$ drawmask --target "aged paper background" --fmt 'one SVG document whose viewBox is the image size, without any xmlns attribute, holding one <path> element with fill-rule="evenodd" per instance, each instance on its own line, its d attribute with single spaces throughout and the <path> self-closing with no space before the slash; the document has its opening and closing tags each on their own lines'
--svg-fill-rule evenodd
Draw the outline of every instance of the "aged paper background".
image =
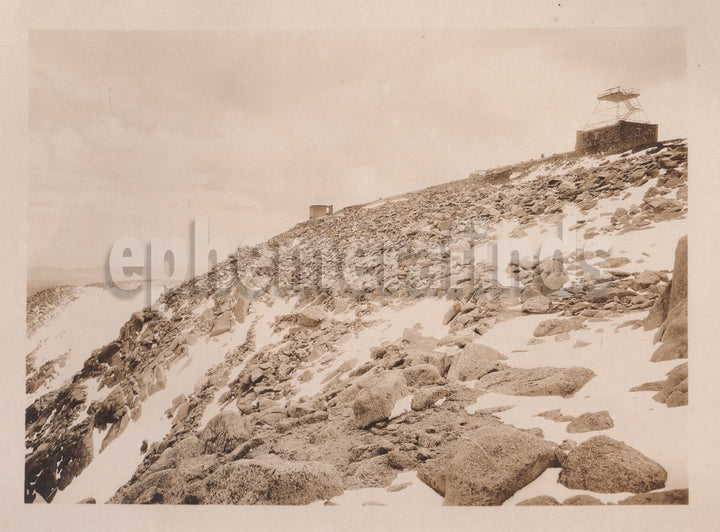
<svg viewBox="0 0 720 532">
<path fill-rule="evenodd" d="M 3 368 L 2 375 L 2 431 L 0 435 L 3 463 L 0 527 L 4 530 L 187 530 L 285 529 L 302 530 L 531 529 L 535 530 L 616 529 L 647 530 L 708 529 L 717 527 L 716 477 L 720 469 L 718 458 L 718 381 L 720 366 L 715 359 L 715 331 L 720 315 L 716 302 L 718 265 L 717 169 L 714 155 L 717 149 L 720 83 L 719 7 L 712 0 L 635 2 L 601 1 L 454 1 L 377 1 L 357 2 L 309 1 L 217 1 L 211 2 L 159 1 L 94 2 L 89 0 L 6 2 L 0 6 L 0 95 L 3 113 L 0 121 L 3 161 L 1 208 L 3 227 L 1 246 Z M 690 292 L 691 395 L 689 411 L 692 435 L 690 453 L 690 507 L 486 508 L 443 508 L 434 512 L 419 507 L 410 514 L 383 508 L 354 509 L 275 507 L 131 507 L 28 505 L 22 504 L 24 356 L 21 346 L 24 332 L 27 214 L 27 29 L 118 29 L 209 30 L 368 29 L 538 27 L 685 27 L 688 41 L 688 143 L 690 155 Z"/>
</svg>

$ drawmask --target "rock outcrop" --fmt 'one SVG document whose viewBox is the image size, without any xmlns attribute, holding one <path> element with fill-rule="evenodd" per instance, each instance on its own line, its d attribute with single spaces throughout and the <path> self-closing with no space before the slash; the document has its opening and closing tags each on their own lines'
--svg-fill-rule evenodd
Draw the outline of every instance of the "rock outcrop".
<svg viewBox="0 0 720 532">
<path fill-rule="evenodd" d="M 605 410 L 605 411 L 586 413 L 572 419 L 565 430 L 570 433 L 578 433 L 602 430 L 612 428 L 614 424 L 609 412 Z"/>
<path fill-rule="evenodd" d="M 657 394 L 653 395 L 653 399 L 670 407 L 684 406 L 688 404 L 688 364 L 684 363 L 671 370 L 667 375 L 666 381 L 662 382 Z"/>
<path fill-rule="evenodd" d="M 673 277 L 660 298 L 650 312 L 645 321 L 645 329 L 660 327 L 656 334 L 656 340 L 663 343 L 653 354 L 651 360 L 655 362 L 683 358 L 687 358 L 688 353 L 688 240 L 686 235 L 678 241 L 675 252 L 675 259 L 673 269 Z"/>
<path fill-rule="evenodd" d="M 239 445 L 251 439 L 252 435 L 251 431 L 247 426 L 245 417 L 238 413 L 228 412 L 219 414 L 210 420 L 200 435 L 200 441 L 205 453 L 229 453 Z"/>
<path fill-rule="evenodd" d="M 364 387 L 358 393 L 353 404 L 356 427 L 365 428 L 376 422 L 387 420 L 390 416 L 396 402 L 408 393 L 405 378 L 401 372 L 388 372 L 363 383 Z"/>
<path fill-rule="evenodd" d="M 511 496 L 519 489 L 531 482 L 555 462 L 555 445 L 532 435 L 509 426 L 500 425 L 480 428 L 461 437 L 447 457 L 438 458 L 439 462 L 420 470 L 419 477 L 443 496 L 446 505 L 499 505 Z"/>
<path fill-rule="evenodd" d="M 689 504 L 689 489 L 678 489 L 671 490 L 638 494 L 631 496 L 618 502 L 619 505 L 662 505 L 673 504 L 685 505 Z"/>
<path fill-rule="evenodd" d="M 668 473 L 658 464 L 630 446 L 606 436 L 596 436 L 582 443 L 569 453 L 562 465 L 562 469 L 558 481 L 567 487 L 573 489 L 581 489 L 604 493 L 614 493 L 623 492 L 640 493 L 664 488 Z"/>
<path fill-rule="evenodd" d="M 465 346 L 455 355 L 448 371 L 447 378 L 449 382 L 476 380 L 492 372 L 503 370 L 509 368 L 506 364 L 499 362 L 508 358 L 496 350 L 490 347 L 475 343 L 470 343 Z"/>
<path fill-rule="evenodd" d="M 132 486 L 121 490 L 111 499 L 110 503 L 218 504 L 261 504 L 290 505 L 307 504 L 319 499 L 328 499 L 343 493 L 342 482 L 336 471 L 326 464 L 317 462 L 289 461 L 269 456 L 248 460 L 238 460 L 221 466 L 207 474 L 209 466 L 215 461 L 212 456 L 205 455 L 183 460 L 174 469 L 163 469 L 145 476 Z"/>
<path fill-rule="evenodd" d="M 681 140 L 606 160 L 556 156 L 429 188 L 375 204 L 349 207 L 330 217 L 304 222 L 258 246 L 241 248 L 209 272 L 165 293 L 156 303 L 129 316 L 119 331 L 91 348 L 42 352 L 47 338 L 35 338 L 26 359 L 26 501 L 75 502 L 92 498 L 98 502 L 196 504 L 301 504 L 333 498 L 344 491 L 371 487 L 387 489 L 400 472 L 415 472 L 450 505 L 498 505 L 506 501 L 548 468 L 562 468 L 562 482 L 590 491 L 659 490 L 664 483 L 662 467 L 617 441 L 593 438 L 579 445 L 567 439 L 555 443 L 542 439 L 546 420 L 522 419 L 526 403 L 556 403 L 531 412 L 586 400 L 599 386 L 583 387 L 593 378 L 608 380 L 607 372 L 595 371 L 596 340 L 641 327 L 637 312 L 651 310 L 645 326 L 656 323 L 664 352 L 682 356 L 687 327 L 683 251 L 679 250 L 675 272 L 645 269 L 642 253 L 598 249 L 593 239 L 644 229 L 687 215 L 686 148 Z M 507 264 L 490 265 L 475 249 L 501 241 L 500 227 L 514 227 L 510 240 L 536 233 L 551 235 L 569 210 L 582 213 L 573 230 L 590 246 L 548 258 L 512 254 Z M 113 450 L 124 451 L 135 469 L 124 485 L 106 491 L 74 493 L 72 482 L 94 459 L 105 468 Z M 544 417 L 568 423 L 569 432 L 604 429 L 627 422 L 614 405 L 609 412 L 591 412 L 575 418 L 551 412 Z M 673 407 L 687 402 L 687 365 L 671 371 L 665 383 L 650 383 L 657 399 Z M 34 300 L 28 309 L 28 331 L 44 331 L 43 318 L 52 319 L 54 300 L 60 307 L 75 296 L 60 291 Z M 586 494 L 564 500 L 563 505 L 598 503 Z M 548 496 L 520 504 L 562 504 Z M 651 179 L 645 194 L 634 193 Z"/>
<path fill-rule="evenodd" d="M 477 389 L 487 392 L 503 393 L 510 395 L 535 396 L 548 395 L 555 395 L 565 397 L 571 397 L 596 375 L 593 371 L 583 367 L 558 368 L 542 367 L 533 369 L 514 368 L 503 370 L 488 374 L 479 379 L 476 385 Z"/>
<path fill-rule="evenodd" d="M 317 327 L 323 320 L 327 318 L 327 314 L 325 310 L 317 306 L 310 306 L 298 314 L 297 321 L 298 325 L 306 327 Z"/>
<path fill-rule="evenodd" d="M 577 330 L 583 328 L 582 320 L 574 319 L 550 319 L 542 322 L 537 326 L 534 332 L 534 337 L 541 337 L 555 335 Z"/>
<path fill-rule="evenodd" d="M 521 307 L 521 311 L 525 313 L 538 314 L 542 314 L 547 313 L 550 309 L 551 303 L 550 299 L 542 295 L 538 295 L 525 301 Z"/>
<path fill-rule="evenodd" d="M 541 495 L 527 499 L 517 503 L 517 506 L 557 506 L 562 504 L 558 500 L 553 497 L 545 495 Z"/>
</svg>

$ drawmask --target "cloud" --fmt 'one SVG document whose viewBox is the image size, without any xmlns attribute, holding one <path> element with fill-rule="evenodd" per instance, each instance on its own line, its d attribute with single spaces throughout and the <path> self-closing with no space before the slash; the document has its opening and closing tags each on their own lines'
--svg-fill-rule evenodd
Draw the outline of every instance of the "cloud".
<svg viewBox="0 0 720 532">
<path fill-rule="evenodd" d="M 122 231 L 138 237 L 172 235 L 184 230 L 194 214 L 214 214 L 232 242 L 258 233 L 270 236 L 305 218 L 310 203 L 356 204 L 466 176 L 470 171 L 573 148 L 575 130 L 583 125 L 594 105 L 594 95 L 611 81 L 637 83 L 647 92 L 648 112 L 677 137 L 684 133 L 683 124 L 662 103 L 679 94 L 684 78 L 684 40 L 681 32 L 673 30 L 602 29 L 594 30 L 375 31 L 340 32 L 152 32 L 32 31 L 30 36 L 31 238 L 32 261 L 69 264 L 77 258 L 52 244 L 56 227 L 67 228 L 85 261 L 97 261 L 98 252 Z"/>
</svg>

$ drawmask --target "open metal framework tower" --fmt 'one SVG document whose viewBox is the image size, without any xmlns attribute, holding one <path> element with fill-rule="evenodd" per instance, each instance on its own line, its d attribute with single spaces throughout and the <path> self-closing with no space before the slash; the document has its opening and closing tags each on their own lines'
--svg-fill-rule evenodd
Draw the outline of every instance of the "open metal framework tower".
<svg viewBox="0 0 720 532">
<path fill-rule="evenodd" d="M 583 131 L 617 123 L 621 121 L 640 123 L 650 123 L 648 118 L 638 99 L 640 93 L 635 89 L 625 87 L 617 86 L 604 91 L 597 96 L 597 104 L 592 114 L 583 129 Z"/>
<path fill-rule="evenodd" d="M 613 153 L 648 145 L 657 142 L 658 136 L 658 125 L 650 123 L 647 116 L 638 99 L 639 90 L 618 86 L 608 89 L 597 96 L 597 103 L 594 111 L 583 129 L 577 132 L 575 152 L 579 154 Z"/>
</svg>

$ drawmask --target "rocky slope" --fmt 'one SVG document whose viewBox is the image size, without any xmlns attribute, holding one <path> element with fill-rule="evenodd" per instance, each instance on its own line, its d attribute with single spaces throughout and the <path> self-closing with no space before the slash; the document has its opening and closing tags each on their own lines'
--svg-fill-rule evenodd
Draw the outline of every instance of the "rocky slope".
<svg viewBox="0 0 720 532">
<path fill-rule="evenodd" d="M 676 244 L 687 228 L 687 149 L 684 141 L 666 141 L 643 151 L 603 157 L 558 156 L 478 174 L 462 180 L 340 211 L 336 215 L 305 222 L 257 247 L 243 248 L 212 271 L 169 292 L 151 307 L 134 312 L 116 333 L 89 347 L 85 335 L 68 341 L 74 363 L 62 374 L 41 368 L 63 355 L 49 331 L 55 321 L 29 328 L 26 428 L 26 501 L 215 504 L 444 504 L 463 505 L 560 504 L 688 502 L 674 491 L 688 489 L 683 434 L 686 411 L 687 398 L 687 364 L 676 365 L 687 353 L 687 249 Z"/>
</svg>

